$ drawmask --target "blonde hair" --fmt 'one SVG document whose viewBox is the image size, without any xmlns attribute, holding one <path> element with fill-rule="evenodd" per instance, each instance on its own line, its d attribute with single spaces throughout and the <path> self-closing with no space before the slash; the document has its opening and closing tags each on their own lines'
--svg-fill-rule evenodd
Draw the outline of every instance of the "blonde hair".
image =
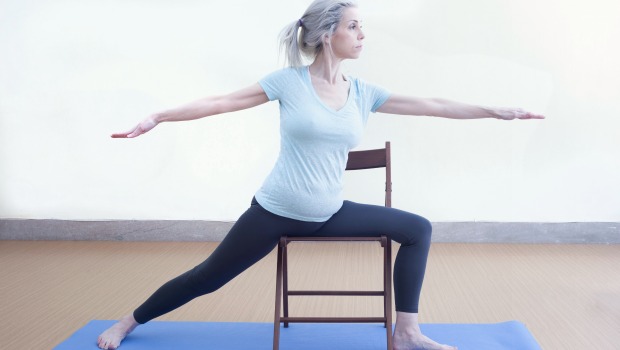
<svg viewBox="0 0 620 350">
<path fill-rule="evenodd" d="M 312 60 L 323 50 L 323 38 L 326 34 L 331 36 L 335 31 L 343 16 L 344 10 L 349 7 L 357 7 L 356 3 L 352 1 L 322 0 L 315 0 L 308 8 L 301 18 L 287 25 L 280 33 L 280 49 L 284 51 L 285 55 L 285 59 L 289 66 L 296 67 L 304 64 L 304 58 Z"/>
</svg>

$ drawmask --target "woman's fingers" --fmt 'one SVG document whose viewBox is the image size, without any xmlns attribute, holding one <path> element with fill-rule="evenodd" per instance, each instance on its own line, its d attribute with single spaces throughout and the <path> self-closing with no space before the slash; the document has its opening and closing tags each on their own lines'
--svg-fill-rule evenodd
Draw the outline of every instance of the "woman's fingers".
<svg viewBox="0 0 620 350">
<path fill-rule="evenodd" d="M 519 119 L 544 119 L 546 118 L 542 115 L 531 113 L 526 113 L 528 114 L 524 117 Z"/>
<path fill-rule="evenodd" d="M 507 109 L 499 110 L 498 113 L 501 119 L 505 120 L 524 119 L 542 119 L 546 118 L 542 115 L 529 112 L 519 108 L 520 109 Z"/>
<path fill-rule="evenodd" d="M 142 122 L 135 127 L 131 130 L 124 133 L 116 133 L 111 135 L 112 138 L 133 138 L 141 135 L 145 133 L 154 128 L 157 124 L 152 118 L 148 118 Z"/>
<path fill-rule="evenodd" d="M 116 133 L 111 135 L 112 138 L 130 138 L 135 136 L 131 136 L 129 135 L 133 135 L 138 127 L 135 128 L 129 131 L 122 133 Z"/>
</svg>

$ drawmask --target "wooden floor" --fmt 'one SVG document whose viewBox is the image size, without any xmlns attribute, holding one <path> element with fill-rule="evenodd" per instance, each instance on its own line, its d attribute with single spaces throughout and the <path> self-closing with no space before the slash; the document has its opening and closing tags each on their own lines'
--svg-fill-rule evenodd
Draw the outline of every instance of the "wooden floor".
<svg viewBox="0 0 620 350">
<path fill-rule="evenodd" d="M 560 350 L 585 349 L 620 350 L 620 245 L 534 245 L 434 244 L 431 250 L 421 302 L 421 319 L 423 323 L 480 323 L 519 320 L 529 328 L 543 349 Z M 115 319 L 131 311 L 163 282 L 200 262 L 216 247 L 217 243 L 107 242 L 60 242 L 0 241 L 0 349 L 51 349 L 91 319 Z M 290 249 L 291 288 L 380 288 L 380 251 L 378 243 L 342 244 L 295 243 Z M 276 256 L 272 253 L 217 292 L 198 299 L 160 319 L 170 320 L 272 322 L 273 313 Z M 297 297 L 291 306 L 291 314 L 355 316 L 381 313 L 380 298 L 328 297 Z M 318 271 L 329 271 L 338 274 L 321 282 Z"/>
</svg>

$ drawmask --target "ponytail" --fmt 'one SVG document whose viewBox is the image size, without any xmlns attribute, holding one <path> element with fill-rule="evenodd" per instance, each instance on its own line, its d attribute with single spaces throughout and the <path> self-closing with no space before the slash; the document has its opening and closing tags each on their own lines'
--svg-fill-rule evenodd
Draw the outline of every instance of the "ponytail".
<svg viewBox="0 0 620 350">
<path fill-rule="evenodd" d="M 291 23 L 284 28 L 280 33 L 280 50 L 285 52 L 285 60 L 289 66 L 295 67 L 303 65 L 302 53 L 304 32 L 303 22 L 301 19 Z"/>
</svg>

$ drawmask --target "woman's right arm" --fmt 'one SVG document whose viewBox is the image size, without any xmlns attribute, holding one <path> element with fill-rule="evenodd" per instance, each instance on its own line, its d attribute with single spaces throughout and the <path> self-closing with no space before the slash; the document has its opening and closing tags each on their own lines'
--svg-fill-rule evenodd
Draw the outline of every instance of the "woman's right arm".
<svg viewBox="0 0 620 350">
<path fill-rule="evenodd" d="M 144 120 L 131 130 L 123 133 L 117 133 L 112 135 L 113 138 L 133 138 L 148 132 L 161 122 L 192 120 L 214 115 L 237 111 L 254 107 L 270 101 L 260 85 L 257 83 L 251 86 L 229 94 L 220 96 L 213 96 L 204 98 L 173 109 L 154 114 Z"/>
</svg>

